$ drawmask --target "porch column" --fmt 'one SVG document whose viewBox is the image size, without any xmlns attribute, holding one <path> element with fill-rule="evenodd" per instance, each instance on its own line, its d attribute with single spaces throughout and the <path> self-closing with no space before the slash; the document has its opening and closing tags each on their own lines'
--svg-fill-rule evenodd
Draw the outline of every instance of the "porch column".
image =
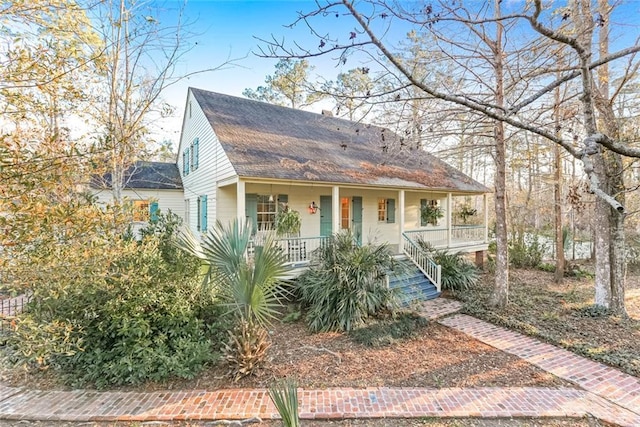
<svg viewBox="0 0 640 427">
<path fill-rule="evenodd" d="M 447 193 L 447 248 L 451 248 L 452 230 L 452 195 L 451 193 Z"/>
<path fill-rule="evenodd" d="M 399 190 L 398 197 L 399 211 L 399 215 L 398 219 L 399 223 L 399 236 L 398 253 L 402 253 L 403 244 L 404 240 L 403 238 L 403 234 L 405 230 L 405 190 Z"/>
<path fill-rule="evenodd" d="M 485 194 L 483 194 L 483 201 L 484 221 L 484 242 L 487 243 L 488 241 L 488 196 L 485 192 Z"/>
<path fill-rule="evenodd" d="M 237 209 L 237 216 L 238 220 L 242 221 L 246 221 L 246 207 L 245 182 L 239 179 L 238 180 L 236 185 L 237 187 L 236 203 Z"/>
<path fill-rule="evenodd" d="M 341 212 L 340 195 L 339 186 L 332 186 L 332 222 L 333 220 L 332 229 L 333 234 L 337 233 L 340 229 L 341 223 Z"/>
</svg>

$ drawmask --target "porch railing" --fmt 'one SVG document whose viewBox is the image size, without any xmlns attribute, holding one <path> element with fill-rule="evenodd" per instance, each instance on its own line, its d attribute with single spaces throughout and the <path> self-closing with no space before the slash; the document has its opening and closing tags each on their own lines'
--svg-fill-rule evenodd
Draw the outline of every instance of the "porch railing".
<svg viewBox="0 0 640 427">
<path fill-rule="evenodd" d="M 287 264 L 294 265 L 308 263 L 311 259 L 312 254 L 316 249 L 320 248 L 327 239 L 327 237 L 293 237 L 291 238 L 278 238 L 275 242 L 285 256 Z M 252 241 L 249 249 L 249 253 L 252 254 L 256 243 Z"/>
<path fill-rule="evenodd" d="M 429 243 L 433 248 L 437 249 L 460 246 L 471 244 L 478 244 L 485 243 L 485 227 L 482 225 L 469 225 L 467 226 L 453 226 L 451 230 L 451 242 L 448 241 L 448 232 L 447 228 L 432 228 L 417 230 L 411 230 L 405 232 L 410 239 L 414 241 L 422 240 Z"/>
<path fill-rule="evenodd" d="M 428 253 L 412 240 L 407 233 L 403 233 L 403 239 L 401 244 L 403 253 L 412 261 L 429 280 L 434 283 L 438 292 L 441 292 L 441 266 L 435 263 Z"/>
</svg>

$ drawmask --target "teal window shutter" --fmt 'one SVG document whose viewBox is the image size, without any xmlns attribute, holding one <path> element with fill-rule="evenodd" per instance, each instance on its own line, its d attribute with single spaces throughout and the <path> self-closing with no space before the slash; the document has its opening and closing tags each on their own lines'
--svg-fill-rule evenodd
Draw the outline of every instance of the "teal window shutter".
<svg viewBox="0 0 640 427">
<path fill-rule="evenodd" d="M 185 176 L 189 174 L 190 168 L 190 156 L 189 149 L 188 147 L 184 150 L 183 157 L 183 166 L 184 174 Z"/>
<path fill-rule="evenodd" d="M 200 197 L 200 202 L 201 206 L 200 211 L 200 229 L 203 233 L 207 231 L 207 197 L 208 196 L 204 195 Z"/>
<path fill-rule="evenodd" d="M 193 145 L 194 155 L 194 161 L 193 170 L 197 169 L 199 165 L 199 138 L 195 138 Z"/>
<path fill-rule="evenodd" d="M 257 231 L 257 201 L 258 197 L 257 194 L 245 194 L 245 213 L 246 217 L 251 223 L 252 228 L 252 232 L 254 235 Z"/>
<path fill-rule="evenodd" d="M 150 203 L 149 208 L 150 218 L 150 222 L 154 223 L 158 221 L 158 214 L 159 206 L 157 201 L 155 201 Z"/>
<path fill-rule="evenodd" d="M 387 223 L 395 223 L 395 199 L 387 199 Z"/>
<path fill-rule="evenodd" d="M 197 199 L 197 231 L 200 231 L 201 229 L 201 221 L 202 217 L 201 212 L 202 205 L 201 201 L 201 197 L 200 195 Z"/>
<path fill-rule="evenodd" d="M 426 223 L 428 222 L 424 221 L 422 213 L 427 206 L 427 199 L 420 199 L 420 209 L 419 214 L 420 222 L 420 226 L 425 226 L 428 224 Z"/>
</svg>

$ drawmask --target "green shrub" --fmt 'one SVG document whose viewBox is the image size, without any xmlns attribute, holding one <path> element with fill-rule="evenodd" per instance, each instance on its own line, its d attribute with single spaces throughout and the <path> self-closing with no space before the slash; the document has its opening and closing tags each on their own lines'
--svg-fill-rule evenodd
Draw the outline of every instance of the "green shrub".
<svg viewBox="0 0 640 427">
<path fill-rule="evenodd" d="M 205 294 L 216 294 L 233 318 L 233 325 L 228 331 L 230 340 L 224 346 L 224 356 L 230 367 L 235 380 L 253 373 L 266 359 L 267 351 L 270 345 L 270 339 L 266 328 L 278 315 L 284 298 L 288 293 L 284 283 L 289 277 L 285 264 L 285 257 L 277 245 L 273 234 L 267 235 L 261 245 L 255 246 L 252 257 L 247 255 L 251 242 L 252 227 L 250 222 L 236 220 L 226 226 L 218 221 L 201 242 L 190 232 L 182 234 L 177 244 L 183 251 L 199 258 L 206 267 L 205 279 L 202 283 L 202 289 Z"/>
<path fill-rule="evenodd" d="M 376 246 L 372 245 L 358 246 L 351 233 L 343 232 L 332 236 L 314 255 L 314 260 L 309 269 L 298 278 L 296 285 L 301 301 L 306 308 L 306 321 L 311 331 L 348 331 L 363 323 L 367 317 L 386 309 L 394 309 L 398 305 L 396 296 L 388 287 L 386 281 L 386 272 L 398 266 L 387 245 Z"/>
<path fill-rule="evenodd" d="M 427 325 L 430 322 L 425 318 L 413 313 L 402 313 L 394 319 L 388 319 L 380 320 L 369 325 L 352 330 L 349 334 L 350 338 L 355 342 L 370 347 L 380 347 L 390 345 L 397 341 L 412 338 L 419 329 Z"/>
<path fill-rule="evenodd" d="M 424 250 L 428 252 L 435 263 L 441 265 L 441 285 L 443 290 L 460 291 L 467 290 L 478 282 L 479 278 L 479 271 L 476 266 L 464 258 L 463 254 L 457 253 L 449 253 L 445 250 L 434 250 L 429 243 L 419 238 L 417 244 Z"/>
<path fill-rule="evenodd" d="M 76 385 L 91 384 L 99 388 L 111 385 L 136 384 L 148 380 L 160 380 L 173 376 L 191 378 L 214 356 L 202 322 L 196 316 L 198 301 L 194 299 L 199 279 L 196 275 L 188 275 L 164 261 L 157 238 L 147 238 L 141 243 L 121 239 L 109 241 L 103 245 L 88 241 L 76 241 L 50 250 L 43 273 L 43 281 L 34 287 L 32 301 L 17 321 L 15 333 L 11 338 L 14 361 L 28 367 L 51 368 L 59 372 L 68 383 Z"/>
<path fill-rule="evenodd" d="M 139 230 L 140 235 L 143 241 L 150 238 L 157 239 L 159 249 L 163 259 L 169 268 L 176 272 L 190 277 L 197 274 L 200 268 L 201 262 L 195 257 L 180 249 L 175 242 L 183 222 L 181 218 L 169 210 L 166 213 L 159 210 L 155 221 L 151 222 L 145 227 Z"/>
<path fill-rule="evenodd" d="M 539 270 L 547 272 L 554 272 L 556 268 L 557 267 L 553 264 L 549 263 L 542 263 L 537 266 L 537 267 Z"/>
<path fill-rule="evenodd" d="M 300 425 L 298 402 L 297 382 L 295 380 L 285 379 L 269 387 L 268 393 L 281 418 L 284 427 L 299 427 Z"/>
<path fill-rule="evenodd" d="M 534 268 L 541 264 L 543 257 L 546 248 L 544 244 L 540 242 L 539 238 L 536 234 L 529 243 L 522 238 L 510 240 L 508 248 L 509 254 L 509 261 L 512 266 L 518 268 L 522 268 L 529 267 Z"/>
<path fill-rule="evenodd" d="M 433 251 L 433 258 L 435 262 L 441 266 L 441 285 L 443 290 L 460 291 L 468 290 L 472 286 L 476 285 L 479 279 L 479 272 L 476 266 L 467 260 L 459 253 L 448 253 L 442 250 Z"/>
</svg>

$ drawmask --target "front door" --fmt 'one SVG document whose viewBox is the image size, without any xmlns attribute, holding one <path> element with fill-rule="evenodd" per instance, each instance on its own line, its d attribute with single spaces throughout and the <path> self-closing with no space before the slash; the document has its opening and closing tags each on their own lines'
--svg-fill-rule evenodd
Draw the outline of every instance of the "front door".
<svg viewBox="0 0 640 427">
<path fill-rule="evenodd" d="M 324 237 L 332 235 L 332 196 L 320 196 L 320 235 Z"/>
</svg>

